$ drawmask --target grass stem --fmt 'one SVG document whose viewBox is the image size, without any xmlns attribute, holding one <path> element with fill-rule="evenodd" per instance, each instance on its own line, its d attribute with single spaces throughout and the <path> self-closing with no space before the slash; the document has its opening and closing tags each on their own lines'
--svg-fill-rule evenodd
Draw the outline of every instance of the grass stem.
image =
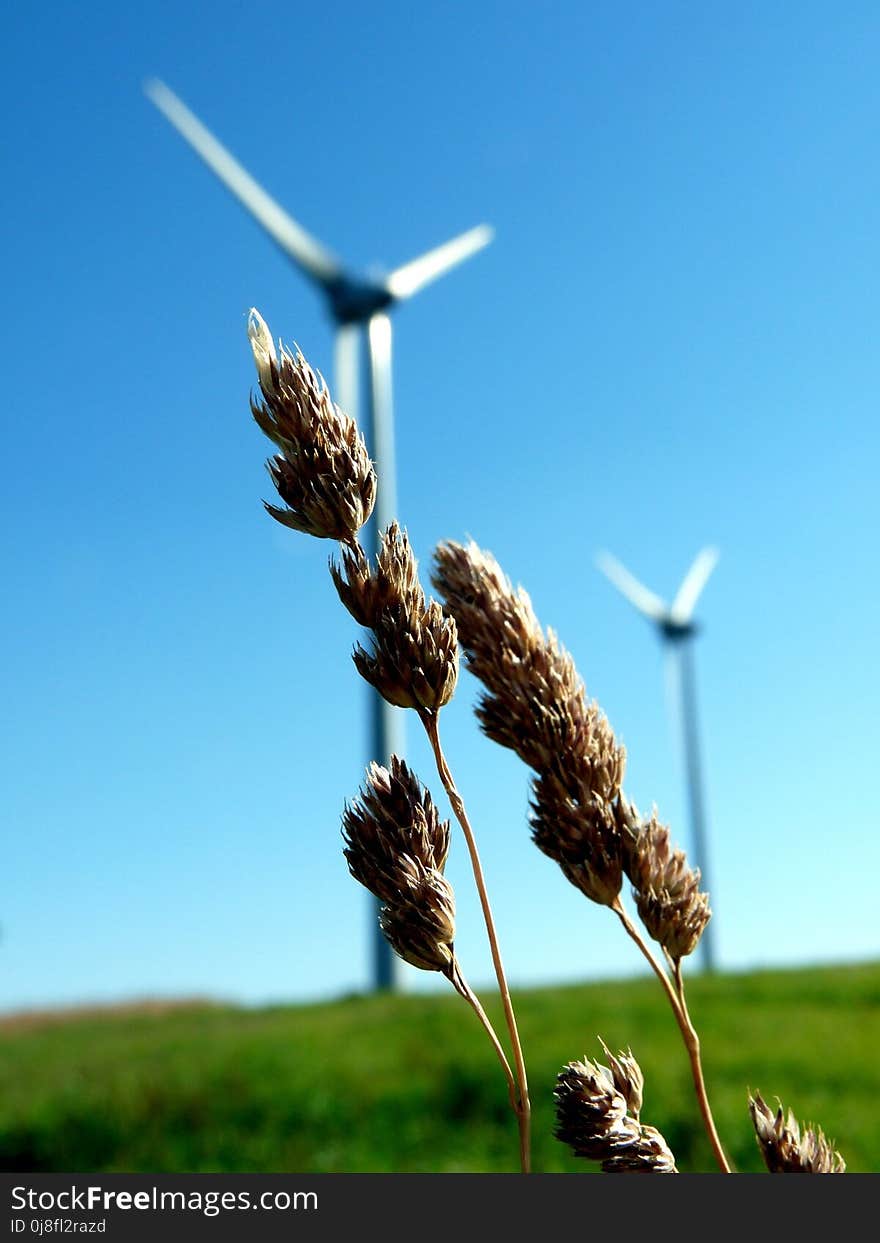
<svg viewBox="0 0 880 1243">
<path fill-rule="evenodd" d="M 669 977 L 668 973 L 657 960 L 626 912 L 619 898 L 613 908 L 627 933 L 639 948 L 662 984 L 679 1027 L 689 1058 L 696 1096 L 706 1131 L 716 1160 L 722 1172 L 728 1173 L 732 1172 L 717 1131 L 708 1098 L 702 1068 L 699 1037 L 692 1023 L 686 1006 L 680 960 L 674 963 L 675 984 Z"/>
<path fill-rule="evenodd" d="M 492 958 L 514 1055 L 518 1091 L 514 1106 L 519 1129 L 521 1170 L 524 1174 L 530 1172 L 530 1106 L 526 1070 L 513 1007 L 505 974 L 476 840 L 462 799 L 458 791 L 444 755 L 440 741 L 438 713 L 425 711 L 419 714 L 431 745 L 439 775 L 449 798 L 451 806 L 464 834 L 485 922 Z"/>
<path fill-rule="evenodd" d="M 456 959 L 453 966 L 453 973 L 450 978 L 456 990 L 471 1006 L 487 1034 L 500 1062 L 508 1083 L 508 1090 L 511 1107 L 516 1114 L 518 1110 L 518 1091 L 516 1081 L 506 1055 L 495 1030 L 476 995 L 465 978 Z"/>
</svg>

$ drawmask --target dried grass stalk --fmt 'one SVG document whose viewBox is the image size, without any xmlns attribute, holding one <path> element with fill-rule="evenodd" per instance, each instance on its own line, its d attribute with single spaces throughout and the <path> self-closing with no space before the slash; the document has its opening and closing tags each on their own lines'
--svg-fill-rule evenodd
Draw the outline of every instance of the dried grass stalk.
<svg viewBox="0 0 880 1243">
<path fill-rule="evenodd" d="M 639 913 L 650 935 L 676 959 L 694 951 L 710 915 L 707 895 L 699 893 L 699 872 L 688 870 L 683 852 L 670 850 L 668 830 L 657 824 L 655 815 L 643 824 L 622 791 L 626 754 L 596 703 L 589 701 L 573 661 L 551 629 L 544 633 L 525 590 L 514 587 L 494 558 L 474 544 L 443 543 L 436 549 L 433 581 L 455 619 L 470 669 L 485 686 L 476 711 L 485 734 L 513 750 L 537 772 L 532 784 L 531 829 L 536 846 L 558 862 L 567 878 L 595 902 L 615 907 L 625 872 L 630 876 Z"/>
<path fill-rule="evenodd" d="M 821 1129 L 810 1127 L 802 1131 L 790 1109 L 786 1118 L 781 1103 L 774 1114 L 758 1092 L 749 1099 L 749 1107 L 757 1138 L 766 1166 L 771 1173 L 839 1174 L 846 1172 L 845 1160 L 826 1138 Z"/>
<path fill-rule="evenodd" d="M 520 1095 L 517 1083 L 497 1035 L 480 1002 L 465 978 L 455 955 L 455 902 L 453 890 L 443 873 L 449 847 L 449 822 L 440 820 L 430 795 L 404 761 L 393 756 L 389 768 L 372 763 L 360 796 L 344 809 L 342 820 L 345 856 L 352 875 L 384 903 L 379 916 L 381 930 L 396 953 L 415 968 L 442 973 L 474 1010 L 491 1043 L 505 1075 L 511 1107 L 521 1117 Z M 522 1150 L 524 1172 L 528 1167 L 528 1144 Z M 527 1128 L 520 1135 L 528 1138 Z"/>
<path fill-rule="evenodd" d="M 470 669 L 485 686 L 476 713 L 487 736 L 513 750 L 537 772 L 533 779 L 530 823 L 535 844 L 559 864 L 565 876 L 589 898 L 612 909 L 655 972 L 669 1000 L 689 1056 L 698 1102 L 719 1167 L 730 1170 L 714 1125 L 703 1079 L 698 1038 L 688 1013 L 680 970 L 680 958 L 694 949 L 710 915 L 707 898 L 698 891 L 699 874 L 687 870 L 682 852 L 673 852 L 650 820 L 644 824 L 622 789 L 626 755 L 597 704 L 589 701 L 573 662 L 552 630 L 543 631 L 524 588 L 514 587 L 493 556 L 471 541 L 467 546 L 452 542 L 442 543 L 435 552 L 434 583 L 455 619 Z M 625 871 L 635 880 L 637 906 L 649 933 L 663 944 L 674 977 L 660 964 L 625 911 L 620 895 Z"/>
<path fill-rule="evenodd" d="M 643 1075 L 629 1050 L 617 1058 L 609 1057 L 611 1068 L 586 1060 L 567 1064 L 557 1077 L 555 1092 L 556 1110 L 556 1138 L 570 1146 L 576 1155 L 600 1162 L 604 1171 L 610 1173 L 677 1173 L 674 1157 L 662 1136 L 655 1128 L 643 1125 L 639 1118 L 642 1100 Z"/>
<path fill-rule="evenodd" d="M 516 1084 L 491 1024 L 451 958 L 451 979 L 477 1012 L 505 1068 L 519 1128 L 522 1169 L 529 1170 L 529 1102 L 525 1065 L 476 844 L 464 807 L 442 753 L 438 727 L 439 711 L 453 695 L 458 673 L 458 641 L 455 623 L 434 600 L 427 601 L 419 584 L 417 565 L 405 533 L 394 522 L 381 534 L 375 568 L 357 541 L 357 532 L 370 515 L 375 497 L 376 476 L 355 423 L 333 404 L 322 380 L 311 370 L 300 353 L 293 357 L 282 347 L 280 362 L 266 324 L 253 310 L 248 330 L 264 401 L 250 403 L 257 423 L 282 452 L 269 463 L 270 474 L 287 508 L 266 505 L 270 514 L 285 525 L 321 537 L 338 539 L 342 545 L 342 564 L 329 566 L 340 598 L 354 618 L 373 632 L 372 650 L 357 645 L 353 658 L 359 672 L 391 704 L 416 710 L 428 734 L 440 774 L 467 842 L 516 1063 Z M 452 917 L 451 894 L 431 876 L 422 883 L 424 903 L 419 919 L 399 897 L 383 918 L 386 932 L 400 954 L 419 964 L 443 969 L 445 937 Z M 384 885 L 400 878 L 383 874 L 377 861 L 360 857 L 352 839 L 356 867 Z"/>
</svg>

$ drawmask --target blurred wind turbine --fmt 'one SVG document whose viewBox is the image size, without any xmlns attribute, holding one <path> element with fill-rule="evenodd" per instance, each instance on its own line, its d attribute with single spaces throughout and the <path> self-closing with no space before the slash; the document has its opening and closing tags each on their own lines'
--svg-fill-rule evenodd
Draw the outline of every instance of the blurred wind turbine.
<svg viewBox="0 0 880 1243">
<path fill-rule="evenodd" d="M 339 258 L 309 233 L 265 191 L 163 82 L 153 79 L 144 84 L 148 97 L 300 271 L 316 286 L 325 299 L 336 328 L 334 367 L 334 399 L 352 418 L 359 419 L 362 342 L 366 338 L 368 374 L 365 427 L 380 481 L 374 513 L 368 531 L 368 550 L 375 555 L 378 533 L 396 517 L 396 488 L 392 402 L 392 340 L 390 310 L 488 245 L 494 234 L 489 226 L 479 225 L 382 276 L 363 276 L 344 266 Z M 391 754 L 403 755 L 402 713 L 371 692 L 371 757 L 387 764 Z M 392 990 L 395 984 L 395 956 L 376 926 L 373 957 L 374 987 Z"/>
<path fill-rule="evenodd" d="M 691 820 L 694 863 L 701 871 L 703 889 L 711 892 L 708 875 L 705 813 L 698 732 L 692 641 L 699 628 L 692 618 L 697 602 L 718 560 L 719 554 L 716 548 L 705 548 L 698 554 L 683 580 L 671 606 L 637 580 L 621 563 L 608 553 L 600 553 L 597 559 L 598 567 L 623 596 L 646 618 L 655 625 L 667 650 L 667 665 L 675 708 L 683 733 L 683 745 Z M 701 941 L 704 968 L 708 973 L 715 969 L 714 925 L 711 920 L 705 929 Z"/>
</svg>

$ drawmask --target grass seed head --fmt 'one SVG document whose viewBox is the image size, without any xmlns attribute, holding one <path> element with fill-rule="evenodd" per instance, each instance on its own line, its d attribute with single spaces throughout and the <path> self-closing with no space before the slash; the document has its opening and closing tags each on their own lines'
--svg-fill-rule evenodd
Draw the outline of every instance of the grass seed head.
<svg viewBox="0 0 880 1243">
<path fill-rule="evenodd" d="M 385 904 L 380 913 L 380 927 L 394 950 L 407 961 L 421 969 L 439 971 L 454 978 L 455 903 L 453 889 L 442 874 L 449 848 L 449 822 L 441 821 L 430 795 L 404 761 L 393 756 L 388 768 L 372 763 L 363 790 L 342 814 L 344 852 L 351 874 Z"/>
<path fill-rule="evenodd" d="M 283 346 L 278 357 L 268 328 L 255 309 L 250 312 L 248 332 L 258 375 L 261 399 L 251 398 L 251 408 L 255 422 L 280 451 L 266 465 L 284 507 L 264 503 L 272 518 L 291 528 L 317 537 L 352 542 L 372 512 L 376 493 L 376 475 L 357 424 L 335 405 L 325 384 L 298 350 L 294 356 Z"/>
<path fill-rule="evenodd" d="M 792 1173 L 837 1174 L 846 1172 L 846 1163 L 819 1128 L 806 1128 L 802 1131 L 790 1109 L 786 1118 L 780 1102 L 775 1115 L 757 1091 L 754 1097 L 749 1097 L 749 1107 L 757 1138 L 766 1166 L 771 1173 Z"/>
<path fill-rule="evenodd" d="M 623 877 L 620 847 L 612 806 L 593 793 L 587 781 L 573 795 L 571 775 L 565 782 L 553 770 L 539 774 L 533 779 L 530 822 L 533 840 L 540 850 L 556 861 L 569 881 L 593 901 L 605 905 L 613 905 L 621 890 Z"/>
<path fill-rule="evenodd" d="M 678 1172 L 675 1165 L 675 1159 L 664 1138 L 657 1129 L 649 1126 L 642 1126 L 638 1137 L 632 1145 L 622 1147 L 614 1151 L 602 1161 L 602 1170 L 607 1173 L 638 1173 L 673 1174 Z"/>
<path fill-rule="evenodd" d="M 455 622 L 434 599 L 427 601 L 418 580 L 418 566 L 405 531 L 394 522 L 382 534 L 374 567 L 358 547 L 343 549 L 341 567 L 331 564 L 331 572 L 340 598 L 355 618 L 374 632 L 371 651 L 358 644 L 353 654 L 358 672 L 389 702 L 400 707 L 436 712 L 452 698 L 458 677 L 458 640 Z"/>
<path fill-rule="evenodd" d="M 573 744 L 579 728 L 579 699 L 583 699 L 583 690 L 572 661 L 553 635 L 545 636 L 523 588 L 514 589 L 495 559 L 472 542 L 467 547 L 451 542 L 437 546 L 433 582 L 445 601 L 447 610 L 456 619 L 459 637 L 468 659 L 468 667 L 487 688 L 476 711 L 485 734 L 500 744 L 513 750 L 530 766 L 539 770 L 549 765 L 560 752 Z"/>
<path fill-rule="evenodd" d="M 625 766 L 625 749 L 617 743 L 608 721 L 594 702 L 589 701 L 572 659 L 551 629 L 544 633 L 525 590 L 513 587 L 495 559 L 472 542 L 466 546 L 449 541 L 436 548 L 433 581 L 454 618 L 470 669 L 486 687 L 476 710 L 483 731 L 493 740 L 515 751 L 538 774 L 534 781 L 531 824 L 534 840 L 541 850 L 559 863 L 567 877 L 591 899 L 610 906 L 617 899 L 623 881 L 619 802 Z"/>
<path fill-rule="evenodd" d="M 423 970 L 438 971 L 451 978 L 454 970 L 455 907 L 453 888 L 443 875 L 435 869 L 426 869 L 417 862 L 411 871 L 411 882 L 406 896 L 384 906 L 380 914 L 380 926 L 389 943 L 398 955 L 412 965 Z"/>
<path fill-rule="evenodd" d="M 342 819 L 345 857 L 352 875 L 382 901 L 393 902 L 407 890 L 410 880 L 405 860 L 415 860 L 425 868 L 440 871 L 444 868 L 449 847 L 449 821 L 441 821 L 430 794 L 403 760 L 392 756 L 388 769 L 375 763 L 369 767 L 365 784 L 357 799 L 345 808 Z"/>
<path fill-rule="evenodd" d="M 425 597 L 418 578 L 418 567 L 406 533 L 393 521 L 381 534 L 375 567 L 371 563 L 359 545 L 343 547 L 341 567 L 331 561 L 330 571 L 340 599 L 357 622 L 368 628 L 374 628 L 383 613 L 394 610 L 421 614 L 425 609 Z"/>
<path fill-rule="evenodd" d="M 694 952 L 711 915 L 708 894 L 700 891 L 700 869 L 689 869 L 684 851 L 671 849 L 669 828 L 659 823 L 655 811 L 631 839 L 626 839 L 625 866 L 633 887 L 633 894 L 641 920 L 652 938 L 661 944 L 675 961 Z"/>
<path fill-rule="evenodd" d="M 616 1088 L 626 1100 L 628 1112 L 638 1119 L 643 1102 L 644 1076 L 630 1049 L 625 1053 L 621 1051 L 616 1058 L 610 1051 L 604 1041 L 600 1041 L 609 1063 L 609 1068 Z"/>
<path fill-rule="evenodd" d="M 660 1134 L 654 1128 L 642 1126 L 629 1100 L 640 1104 L 644 1077 L 629 1051 L 612 1060 L 612 1069 L 586 1059 L 567 1064 L 558 1076 L 554 1095 L 556 1103 L 556 1138 L 570 1146 L 576 1155 L 601 1162 L 604 1172 L 676 1173 L 674 1157 Z"/>
<path fill-rule="evenodd" d="M 570 1146 L 575 1154 L 589 1159 L 602 1160 L 612 1146 L 630 1144 L 638 1137 L 639 1128 L 634 1119 L 628 1117 L 626 1100 L 616 1087 L 610 1072 L 598 1064 L 585 1060 L 567 1064 L 558 1076 L 554 1095 L 556 1103 L 556 1138 Z"/>
</svg>

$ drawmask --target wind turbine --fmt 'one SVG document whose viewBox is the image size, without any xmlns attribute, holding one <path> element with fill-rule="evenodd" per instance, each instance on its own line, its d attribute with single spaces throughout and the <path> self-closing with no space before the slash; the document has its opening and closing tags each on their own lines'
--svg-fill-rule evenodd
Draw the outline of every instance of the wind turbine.
<svg viewBox="0 0 880 1243">
<path fill-rule="evenodd" d="M 493 238 L 493 229 L 481 224 L 380 277 L 366 277 L 344 266 L 340 259 L 309 233 L 267 193 L 165 84 L 155 79 L 144 84 L 147 96 L 291 261 L 316 286 L 325 299 L 336 328 L 334 364 L 334 398 L 355 420 L 359 417 L 362 346 L 365 337 L 368 368 L 366 391 L 366 429 L 379 480 L 376 504 L 368 532 L 369 550 L 375 555 L 378 533 L 396 517 L 396 500 L 391 362 L 392 348 L 390 310 L 486 246 Z M 402 712 L 371 692 L 371 729 L 372 757 L 387 763 L 392 753 L 403 755 Z M 394 989 L 396 958 L 376 925 L 373 950 L 374 986 L 378 989 Z"/>
<path fill-rule="evenodd" d="M 637 580 L 623 565 L 608 553 L 601 553 L 597 559 L 598 567 L 624 597 L 656 627 L 668 653 L 668 668 L 672 677 L 677 707 L 683 733 L 683 746 L 691 821 L 694 862 L 700 869 L 703 889 L 710 891 L 707 863 L 706 824 L 697 719 L 694 664 L 692 642 L 700 628 L 692 618 L 697 602 L 718 560 L 718 549 L 708 547 L 699 552 L 683 580 L 671 606 Z M 701 941 L 704 968 L 708 973 L 715 969 L 713 924 L 710 920 L 705 929 Z"/>
</svg>

